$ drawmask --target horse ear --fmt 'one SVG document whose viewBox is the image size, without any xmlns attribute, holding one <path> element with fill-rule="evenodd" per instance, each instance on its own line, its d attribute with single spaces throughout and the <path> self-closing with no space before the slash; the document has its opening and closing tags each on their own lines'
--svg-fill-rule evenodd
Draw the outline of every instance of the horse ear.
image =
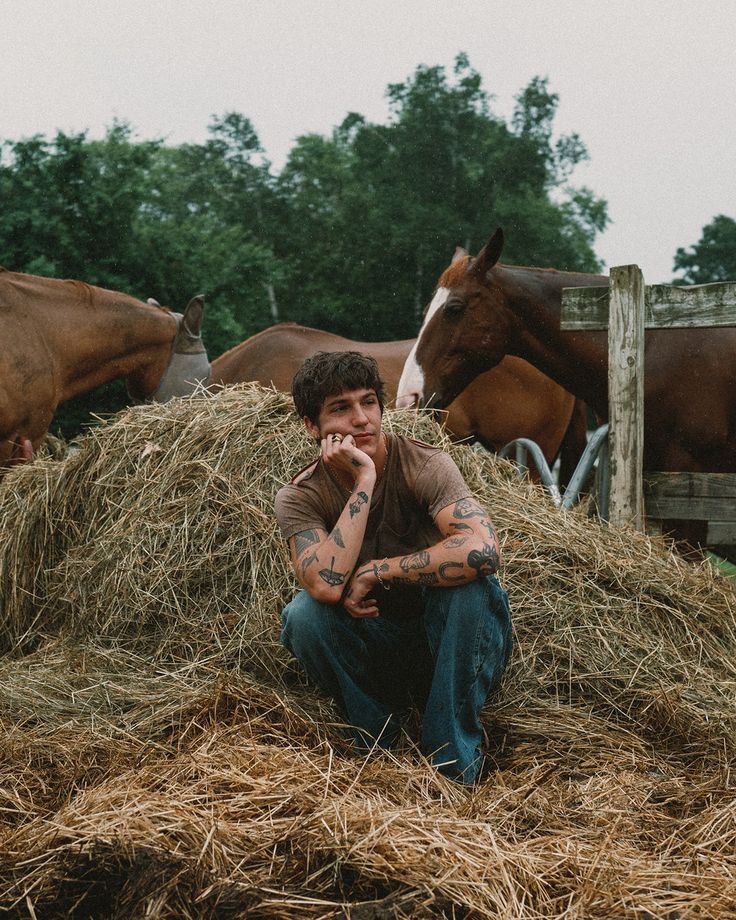
<svg viewBox="0 0 736 920">
<path fill-rule="evenodd" d="M 147 304 L 155 306 L 160 307 L 161 305 L 155 298 L 149 297 L 146 302 Z"/>
<path fill-rule="evenodd" d="M 183 315 L 187 328 L 191 335 L 197 336 L 201 335 L 201 329 L 203 317 L 204 303 L 205 297 L 201 294 L 192 298 L 186 308 Z"/>
<path fill-rule="evenodd" d="M 451 261 L 451 265 L 453 265 L 460 260 L 468 256 L 469 254 L 467 250 L 461 246 L 457 246 L 454 253 Z"/>
<path fill-rule="evenodd" d="M 484 279 L 487 274 L 494 266 L 498 261 L 502 253 L 504 242 L 504 237 L 503 230 L 499 227 L 480 252 L 468 269 L 469 273 L 480 279 Z"/>
</svg>

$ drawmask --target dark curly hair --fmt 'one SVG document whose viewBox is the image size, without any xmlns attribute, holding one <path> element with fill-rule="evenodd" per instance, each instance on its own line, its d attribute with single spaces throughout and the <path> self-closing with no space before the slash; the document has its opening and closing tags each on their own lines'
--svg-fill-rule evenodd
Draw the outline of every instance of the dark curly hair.
<svg viewBox="0 0 736 920">
<path fill-rule="evenodd" d="M 292 393 L 297 413 L 301 418 L 306 417 L 315 425 L 325 399 L 347 390 L 370 389 L 375 390 L 382 413 L 384 408 L 384 384 L 380 377 L 377 363 L 374 358 L 355 351 L 319 352 L 306 359 L 295 375 L 292 382 Z"/>
</svg>

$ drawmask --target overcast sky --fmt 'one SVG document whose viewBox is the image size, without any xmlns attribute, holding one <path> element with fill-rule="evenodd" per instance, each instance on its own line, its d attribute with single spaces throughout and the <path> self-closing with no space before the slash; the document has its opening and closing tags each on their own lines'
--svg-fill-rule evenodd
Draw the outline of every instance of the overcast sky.
<svg viewBox="0 0 736 920">
<path fill-rule="evenodd" d="M 139 138 L 163 137 L 173 143 L 204 140 L 211 115 L 234 110 L 249 116 L 274 167 L 280 168 L 296 136 L 309 132 L 328 133 L 351 110 L 383 123 L 387 118 L 386 84 L 406 80 L 419 64 L 451 66 L 458 51 L 465 51 L 481 75 L 496 113 L 509 118 L 516 94 L 536 75 L 548 77 L 550 89 L 559 94 L 557 133 L 578 132 L 588 149 L 591 161 L 578 167 L 571 180 L 608 199 L 612 222 L 595 247 L 607 267 L 636 262 L 649 283 L 671 280 L 675 248 L 696 243 L 704 225 L 720 212 L 736 218 L 736 0 L 409 0 L 89 0 L 0 0 L 4 36 L 0 56 L 0 138 L 15 140 L 37 133 L 82 130 L 99 137 L 115 117 L 131 122 Z"/>
</svg>

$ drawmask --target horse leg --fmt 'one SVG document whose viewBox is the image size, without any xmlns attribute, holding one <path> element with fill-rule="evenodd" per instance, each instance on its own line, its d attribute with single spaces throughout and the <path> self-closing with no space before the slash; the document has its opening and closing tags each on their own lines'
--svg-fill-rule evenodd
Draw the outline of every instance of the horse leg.
<svg viewBox="0 0 736 920">
<path fill-rule="evenodd" d="M 10 466 L 31 461 L 34 457 L 34 451 L 32 443 L 27 437 L 19 437 L 13 444 L 10 456 L 7 465 Z"/>
<path fill-rule="evenodd" d="M 588 413 L 587 404 L 577 398 L 574 403 L 570 420 L 561 444 L 559 454 L 560 460 L 559 483 L 562 492 L 567 486 L 587 445 L 587 419 Z"/>
</svg>

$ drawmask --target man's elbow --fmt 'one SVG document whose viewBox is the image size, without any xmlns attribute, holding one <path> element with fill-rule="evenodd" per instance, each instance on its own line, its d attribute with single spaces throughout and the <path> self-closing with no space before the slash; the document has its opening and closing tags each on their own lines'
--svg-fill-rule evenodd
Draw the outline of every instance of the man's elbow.
<svg viewBox="0 0 736 920">
<path fill-rule="evenodd" d="M 338 604 L 342 598 L 342 587 L 335 587 L 322 583 L 313 583 L 305 586 L 306 589 L 310 596 L 316 601 L 323 604 L 332 605 Z"/>
<path fill-rule="evenodd" d="M 468 565 L 476 571 L 477 577 L 497 574 L 501 564 L 500 550 L 498 546 L 495 542 L 491 543 L 481 540 L 470 550 L 467 560 Z"/>
</svg>

